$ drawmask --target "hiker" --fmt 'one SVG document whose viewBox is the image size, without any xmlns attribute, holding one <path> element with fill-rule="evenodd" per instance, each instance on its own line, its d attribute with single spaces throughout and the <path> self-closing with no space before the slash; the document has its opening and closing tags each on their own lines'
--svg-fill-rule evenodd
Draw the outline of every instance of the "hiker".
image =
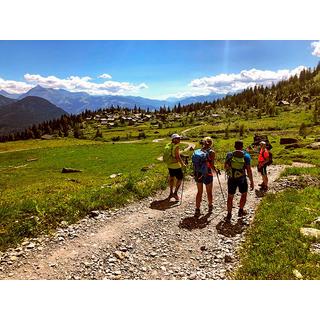
<svg viewBox="0 0 320 320">
<path fill-rule="evenodd" d="M 227 215 L 225 219 L 226 221 L 230 221 L 232 217 L 233 198 L 237 188 L 237 186 L 241 195 L 240 202 L 239 206 L 238 217 L 243 217 L 248 213 L 243 209 L 246 203 L 248 187 L 246 172 L 248 176 L 250 181 L 250 189 L 253 190 L 254 188 L 254 183 L 252 174 L 251 163 L 251 159 L 250 154 L 243 150 L 243 143 L 241 140 L 237 140 L 234 145 L 235 151 L 227 153 L 225 163 L 225 169 L 228 176 L 228 188 L 227 211 Z"/>
<path fill-rule="evenodd" d="M 192 160 L 194 169 L 194 179 L 197 184 L 196 207 L 195 212 L 195 216 L 200 216 L 200 207 L 202 199 L 203 189 L 204 184 L 206 188 L 207 197 L 208 201 L 208 212 L 212 214 L 213 205 L 212 207 L 213 195 L 213 171 L 214 167 L 215 153 L 212 147 L 213 142 L 211 137 L 205 137 L 201 142 L 203 148 L 195 150 L 192 156 Z"/>
<path fill-rule="evenodd" d="M 180 156 L 179 145 L 181 137 L 177 134 L 173 134 L 171 137 L 172 141 L 166 145 L 164 155 L 164 161 L 166 162 L 169 172 L 170 177 L 169 178 L 170 193 L 167 200 L 169 200 L 173 197 L 177 201 L 179 201 L 178 191 L 183 179 L 183 174 L 182 167 L 186 166 Z M 176 177 L 176 183 L 174 182 Z"/>
<path fill-rule="evenodd" d="M 267 170 L 267 166 L 269 162 L 269 152 L 267 148 L 266 147 L 266 142 L 264 141 L 260 141 L 260 150 L 258 158 L 258 166 L 257 168 L 259 173 L 261 173 L 262 179 L 262 183 L 258 185 L 261 187 L 261 191 L 267 191 L 268 189 L 268 181 Z"/>
</svg>

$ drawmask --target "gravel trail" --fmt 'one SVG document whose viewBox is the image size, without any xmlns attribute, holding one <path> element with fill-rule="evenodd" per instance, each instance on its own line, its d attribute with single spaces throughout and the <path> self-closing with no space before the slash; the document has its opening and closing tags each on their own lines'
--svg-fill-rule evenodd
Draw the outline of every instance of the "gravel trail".
<svg viewBox="0 0 320 320">
<path fill-rule="evenodd" d="M 212 214 L 208 216 L 206 194 L 204 193 L 200 217 L 196 219 L 194 213 L 196 187 L 191 177 L 185 181 L 182 204 L 165 201 L 168 190 L 159 192 L 154 196 L 118 209 L 100 212 L 95 212 L 75 225 L 65 226 L 57 231 L 53 236 L 27 240 L 19 247 L 0 254 L 0 279 L 228 279 L 239 263 L 238 250 L 244 240 L 245 233 L 253 218 L 254 212 L 261 199 L 255 191 L 249 191 L 246 207 L 249 213 L 244 219 L 237 219 L 237 211 L 240 195 L 235 195 L 232 223 L 227 225 L 223 219 L 226 214 L 226 205 L 223 199 L 216 176 L 214 182 L 214 206 Z M 284 166 L 273 166 L 269 170 L 269 179 L 271 188 Z M 226 180 L 222 174 L 219 178 L 226 198 Z M 253 168 L 256 188 L 261 179 Z"/>
</svg>

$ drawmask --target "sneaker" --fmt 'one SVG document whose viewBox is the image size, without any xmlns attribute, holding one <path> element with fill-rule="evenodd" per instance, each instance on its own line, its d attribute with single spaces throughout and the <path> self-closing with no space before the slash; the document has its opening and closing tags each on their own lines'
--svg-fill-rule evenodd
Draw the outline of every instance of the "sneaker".
<svg viewBox="0 0 320 320">
<path fill-rule="evenodd" d="M 230 212 L 228 212 L 226 218 L 225 216 L 225 221 L 227 222 L 231 222 L 230 221 L 232 217 L 232 213 Z"/>
<path fill-rule="evenodd" d="M 197 208 L 196 207 L 194 216 L 196 217 L 200 216 L 200 210 L 201 209 Z"/>
<path fill-rule="evenodd" d="M 246 215 L 247 215 L 248 212 L 246 210 L 240 209 L 239 209 L 238 213 L 238 217 L 242 217 Z"/>
<path fill-rule="evenodd" d="M 179 195 L 178 197 L 177 193 L 173 193 L 172 197 L 177 201 L 179 201 Z"/>
</svg>

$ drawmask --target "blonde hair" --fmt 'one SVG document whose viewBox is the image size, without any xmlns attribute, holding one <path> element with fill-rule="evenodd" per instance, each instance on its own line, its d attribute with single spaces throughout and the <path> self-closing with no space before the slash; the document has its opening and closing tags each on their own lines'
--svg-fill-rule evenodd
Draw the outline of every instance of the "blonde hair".
<svg viewBox="0 0 320 320">
<path fill-rule="evenodd" d="M 213 139 L 210 137 L 206 137 L 202 139 L 202 144 L 209 144 L 211 141 L 211 145 L 213 143 Z"/>
</svg>

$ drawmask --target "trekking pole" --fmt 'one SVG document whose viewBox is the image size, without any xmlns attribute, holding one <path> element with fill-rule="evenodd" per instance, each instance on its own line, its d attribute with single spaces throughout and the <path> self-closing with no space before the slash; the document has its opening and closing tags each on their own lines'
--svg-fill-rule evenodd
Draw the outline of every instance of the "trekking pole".
<svg viewBox="0 0 320 320">
<path fill-rule="evenodd" d="M 217 170 L 214 166 L 214 169 L 216 173 L 217 177 L 221 192 L 222 196 L 224 201 L 226 201 L 222 188 L 219 177 L 219 174 L 221 174 L 220 171 L 221 170 Z"/>
<path fill-rule="evenodd" d="M 185 178 L 183 174 L 182 184 L 181 189 L 181 196 L 179 206 L 182 204 L 183 193 L 184 187 L 184 182 Z"/>
<path fill-rule="evenodd" d="M 186 171 L 186 168 L 184 168 L 183 171 L 183 176 L 181 190 L 181 196 L 179 206 L 182 204 L 183 193 L 184 187 L 184 183 Z M 186 167 L 188 164 L 188 157 L 185 157 L 184 162 L 185 160 Z"/>
</svg>

